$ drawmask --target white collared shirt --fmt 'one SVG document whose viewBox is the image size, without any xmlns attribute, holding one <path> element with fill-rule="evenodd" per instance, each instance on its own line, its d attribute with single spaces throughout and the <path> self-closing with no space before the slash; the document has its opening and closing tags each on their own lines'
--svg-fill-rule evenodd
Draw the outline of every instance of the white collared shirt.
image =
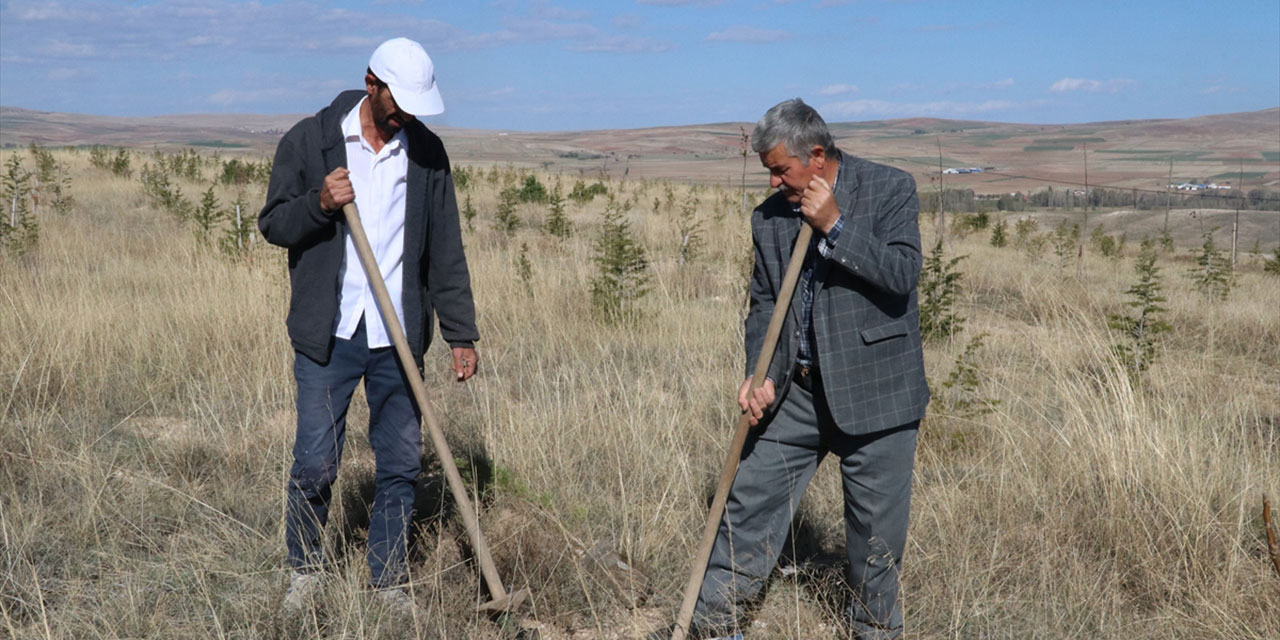
<svg viewBox="0 0 1280 640">
<path fill-rule="evenodd" d="M 361 133 L 360 110 L 367 96 L 347 114 L 342 122 L 348 169 L 361 219 L 401 327 L 404 323 L 402 295 L 407 157 L 406 137 L 402 129 L 376 154 Z M 339 311 L 335 322 L 334 335 L 345 340 L 352 337 L 363 315 L 365 321 L 369 348 L 388 347 L 391 343 L 374 294 L 369 284 L 351 236 L 344 226 L 345 255 L 339 273 Z"/>
</svg>

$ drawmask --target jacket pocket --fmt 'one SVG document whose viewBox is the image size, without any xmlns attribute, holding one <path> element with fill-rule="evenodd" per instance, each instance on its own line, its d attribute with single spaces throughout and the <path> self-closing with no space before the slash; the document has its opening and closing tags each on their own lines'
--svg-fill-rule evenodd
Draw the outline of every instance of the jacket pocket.
<svg viewBox="0 0 1280 640">
<path fill-rule="evenodd" d="M 888 323 L 862 330 L 860 334 L 865 344 L 870 344 L 895 337 L 904 336 L 909 332 L 910 324 L 906 319 L 898 319 Z"/>
</svg>

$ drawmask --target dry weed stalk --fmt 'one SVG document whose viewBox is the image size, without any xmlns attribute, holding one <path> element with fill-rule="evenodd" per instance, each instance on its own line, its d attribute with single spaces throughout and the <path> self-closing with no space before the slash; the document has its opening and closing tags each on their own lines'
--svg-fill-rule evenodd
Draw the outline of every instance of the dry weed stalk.
<svg viewBox="0 0 1280 640">
<path fill-rule="evenodd" d="M 1269 555 L 1277 574 L 1280 575 L 1280 542 L 1277 541 L 1277 537 L 1272 525 L 1269 500 L 1264 493 L 1263 498 L 1263 519 L 1267 537 Z"/>
</svg>

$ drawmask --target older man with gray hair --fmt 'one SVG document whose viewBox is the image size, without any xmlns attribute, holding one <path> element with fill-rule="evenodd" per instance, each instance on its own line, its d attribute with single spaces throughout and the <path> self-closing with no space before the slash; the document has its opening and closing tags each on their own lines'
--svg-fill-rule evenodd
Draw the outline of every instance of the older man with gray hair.
<svg viewBox="0 0 1280 640">
<path fill-rule="evenodd" d="M 821 115 L 798 98 L 771 107 L 754 129 L 752 144 L 777 191 L 757 207 L 751 217 L 756 260 L 750 286 L 750 309 L 745 322 L 746 372 L 754 371 L 774 304 L 791 304 L 765 383 L 752 392 L 750 377 L 741 386 L 738 401 L 754 427 L 746 443 L 695 610 L 695 628 L 699 635 L 739 634 L 743 606 L 761 591 L 787 540 L 794 512 L 821 459 L 829 452 L 839 457 L 843 483 L 848 579 L 853 596 L 845 615 L 857 640 L 885 640 L 901 636 L 903 624 L 899 595 L 899 575 L 908 525 L 910 486 L 918 428 L 929 398 L 923 365 L 916 287 L 922 263 L 915 182 L 906 172 L 851 156 L 838 149 Z M 813 227 L 813 237 L 793 301 L 776 300 L 796 237 L 804 223 Z"/>
</svg>

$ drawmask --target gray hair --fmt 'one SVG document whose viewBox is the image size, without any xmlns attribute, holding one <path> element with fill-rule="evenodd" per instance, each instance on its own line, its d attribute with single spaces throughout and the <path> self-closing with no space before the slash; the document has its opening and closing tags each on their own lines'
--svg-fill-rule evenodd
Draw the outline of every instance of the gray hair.
<svg viewBox="0 0 1280 640">
<path fill-rule="evenodd" d="M 815 109 L 806 104 L 798 97 L 780 103 L 769 109 L 757 124 L 752 134 L 752 149 L 757 153 L 766 153 L 781 143 L 789 154 L 800 159 L 803 165 L 807 166 L 814 145 L 821 146 L 828 155 L 833 154 L 835 150 L 834 141 L 825 122 Z"/>
</svg>

